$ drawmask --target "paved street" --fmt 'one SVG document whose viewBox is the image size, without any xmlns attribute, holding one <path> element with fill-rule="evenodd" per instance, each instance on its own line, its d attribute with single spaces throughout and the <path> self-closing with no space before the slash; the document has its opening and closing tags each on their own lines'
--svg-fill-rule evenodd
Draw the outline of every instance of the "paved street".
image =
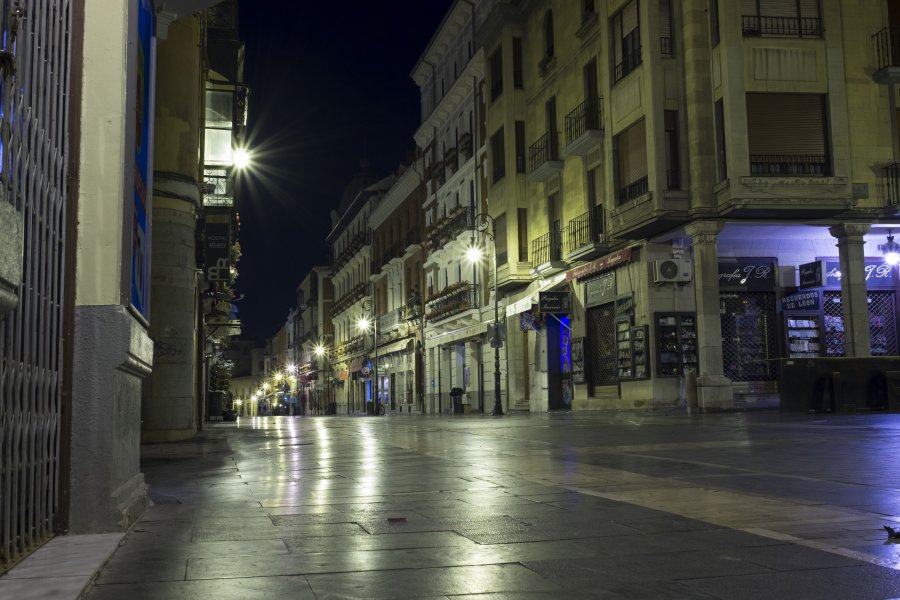
<svg viewBox="0 0 900 600">
<path fill-rule="evenodd" d="M 900 526 L 900 484 L 898 478 L 900 415 L 830 416 L 786 416 L 767 412 L 695 416 L 629 413 L 438 417 L 416 415 L 245 419 L 209 428 L 191 442 L 145 447 L 144 468 L 155 504 L 126 537 L 96 578 L 86 600 L 198 599 L 477 598 L 503 599 L 614 598 L 806 598 L 879 599 L 900 597 L 900 542 L 889 542 L 882 525 Z"/>
</svg>

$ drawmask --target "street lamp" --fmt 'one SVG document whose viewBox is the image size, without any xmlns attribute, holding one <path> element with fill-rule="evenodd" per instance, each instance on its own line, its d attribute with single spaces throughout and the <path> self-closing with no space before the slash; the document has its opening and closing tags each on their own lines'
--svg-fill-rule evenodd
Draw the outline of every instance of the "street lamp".
<svg viewBox="0 0 900 600">
<path fill-rule="evenodd" d="M 476 230 L 484 233 L 492 241 L 493 281 L 494 305 L 493 340 L 495 365 L 494 376 L 494 392 L 495 400 L 492 415 L 503 416 L 500 385 L 501 380 L 500 361 L 499 299 L 498 288 L 497 265 L 496 230 L 495 220 L 489 215 L 481 213 L 474 215 L 472 225 L 473 234 L 470 245 L 466 251 L 466 256 L 469 262 L 474 263 L 480 262 L 484 252 L 475 242 L 474 234 Z"/>
<path fill-rule="evenodd" d="M 377 323 L 378 319 L 375 305 L 374 298 L 364 299 L 362 305 L 363 310 L 367 311 L 371 311 L 372 317 L 371 321 L 373 328 L 374 350 L 373 376 L 374 380 L 374 385 L 372 390 L 373 398 L 372 400 L 373 416 L 378 415 L 378 390 L 379 386 L 378 377 L 378 354 Z M 357 325 L 360 330 L 368 331 L 369 325 L 369 320 L 368 316 L 364 315 L 357 320 Z"/>
</svg>

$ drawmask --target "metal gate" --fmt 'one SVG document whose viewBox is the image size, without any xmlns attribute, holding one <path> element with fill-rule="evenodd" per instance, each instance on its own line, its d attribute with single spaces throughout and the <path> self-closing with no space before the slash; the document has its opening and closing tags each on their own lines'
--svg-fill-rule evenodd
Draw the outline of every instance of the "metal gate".
<svg viewBox="0 0 900 600">
<path fill-rule="evenodd" d="M 871 356 L 895 356 L 898 352 L 895 299 L 893 291 L 867 291 L 867 305 L 870 327 Z M 824 291 L 825 343 L 826 356 L 845 356 L 844 331 L 841 291 Z"/>
<path fill-rule="evenodd" d="M 774 381 L 777 377 L 777 343 L 775 321 L 775 295 L 771 292 L 720 293 L 722 344 L 724 375 L 733 381 L 749 382 Z"/>
<path fill-rule="evenodd" d="M 601 386 L 614 385 L 618 383 L 615 336 L 615 312 L 613 303 L 609 303 L 588 309 L 587 318 L 590 357 L 589 362 L 589 378 L 591 389 Z"/>
<path fill-rule="evenodd" d="M 0 0 L 0 27 L 2 31 L 0 65 L 0 202 L 10 202 L 21 217 L 24 234 L 24 257 L 16 310 L 0 321 L 0 573 L 54 535 L 59 525 L 63 348 L 64 269 L 66 254 L 66 204 L 71 13 L 69 0 Z"/>
</svg>

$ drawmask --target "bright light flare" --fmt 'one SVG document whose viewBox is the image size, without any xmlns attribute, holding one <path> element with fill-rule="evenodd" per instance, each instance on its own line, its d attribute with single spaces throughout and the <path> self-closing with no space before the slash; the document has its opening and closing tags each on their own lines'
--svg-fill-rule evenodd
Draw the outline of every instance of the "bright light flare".
<svg viewBox="0 0 900 600">
<path fill-rule="evenodd" d="M 477 263 L 481 262 L 484 256 L 484 251 L 479 247 L 474 245 L 467 248 L 465 252 L 465 256 L 468 263 Z"/>
<path fill-rule="evenodd" d="M 321 358 L 325 353 L 325 349 L 323 345 L 319 344 L 315 346 L 313 350 L 314 354 L 317 358 Z"/>
<path fill-rule="evenodd" d="M 252 159 L 251 153 L 245 148 L 238 148 L 233 151 L 233 156 L 232 158 L 234 167 L 240 170 L 246 169 L 251 165 Z"/>
<path fill-rule="evenodd" d="M 361 330 L 368 330 L 371 323 L 368 317 L 363 316 L 357 319 L 357 327 Z"/>
</svg>

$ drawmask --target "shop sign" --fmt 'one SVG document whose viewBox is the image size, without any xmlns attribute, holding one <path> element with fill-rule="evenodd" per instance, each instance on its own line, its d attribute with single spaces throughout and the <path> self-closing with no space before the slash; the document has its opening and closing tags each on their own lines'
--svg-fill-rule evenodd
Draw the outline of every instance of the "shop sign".
<svg viewBox="0 0 900 600">
<path fill-rule="evenodd" d="M 866 258 L 864 264 L 866 288 L 888 287 L 892 288 L 896 286 L 895 279 L 895 269 L 890 265 L 884 262 L 883 258 Z M 840 287 L 841 281 L 841 277 L 840 264 L 838 259 L 825 259 L 826 273 L 825 286 L 832 287 Z"/>
<path fill-rule="evenodd" d="M 617 317 L 631 315 L 634 313 L 634 299 L 633 295 L 629 295 L 616 299 L 615 304 L 615 314 Z"/>
<path fill-rule="evenodd" d="M 786 311 L 797 311 L 801 310 L 808 311 L 818 311 L 820 308 L 820 295 L 818 291 L 807 291 L 795 293 L 784 297 L 782 300 L 782 309 Z"/>
<path fill-rule="evenodd" d="M 602 257 L 580 267 L 567 271 L 565 277 L 567 280 L 580 279 L 597 272 L 608 270 L 631 260 L 633 248 L 625 248 Z"/>
<path fill-rule="evenodd" d="M 585 282 L 585 306 L 589 307 L 614 301 L 616 286 L 615 273 L 611 272 L 600 277 L 589 280 Z"/>
<path fill-rule="evenodd" d="M 775 263 L 762 260 L 740 260 L 733 262 L 722 262 L 718 263 L 719 290 L 738 291 L 770 291 L 776 289 L 776 272 Z"/>
<path fill-rule="evenodd" d="M 824 261 L 817 260 L 812 262 L 799 265 L 799 287 L 801 289 L 822 287 L 824 283 L 825 266 Z"/>
<path fill-rule="evenodd" d="M 541 291 L 538 295 L 538 302 L 539 312 L 543 314 L 552 313 L 567 313 L 571 311 L 570 291 Z"/>
</svg>

